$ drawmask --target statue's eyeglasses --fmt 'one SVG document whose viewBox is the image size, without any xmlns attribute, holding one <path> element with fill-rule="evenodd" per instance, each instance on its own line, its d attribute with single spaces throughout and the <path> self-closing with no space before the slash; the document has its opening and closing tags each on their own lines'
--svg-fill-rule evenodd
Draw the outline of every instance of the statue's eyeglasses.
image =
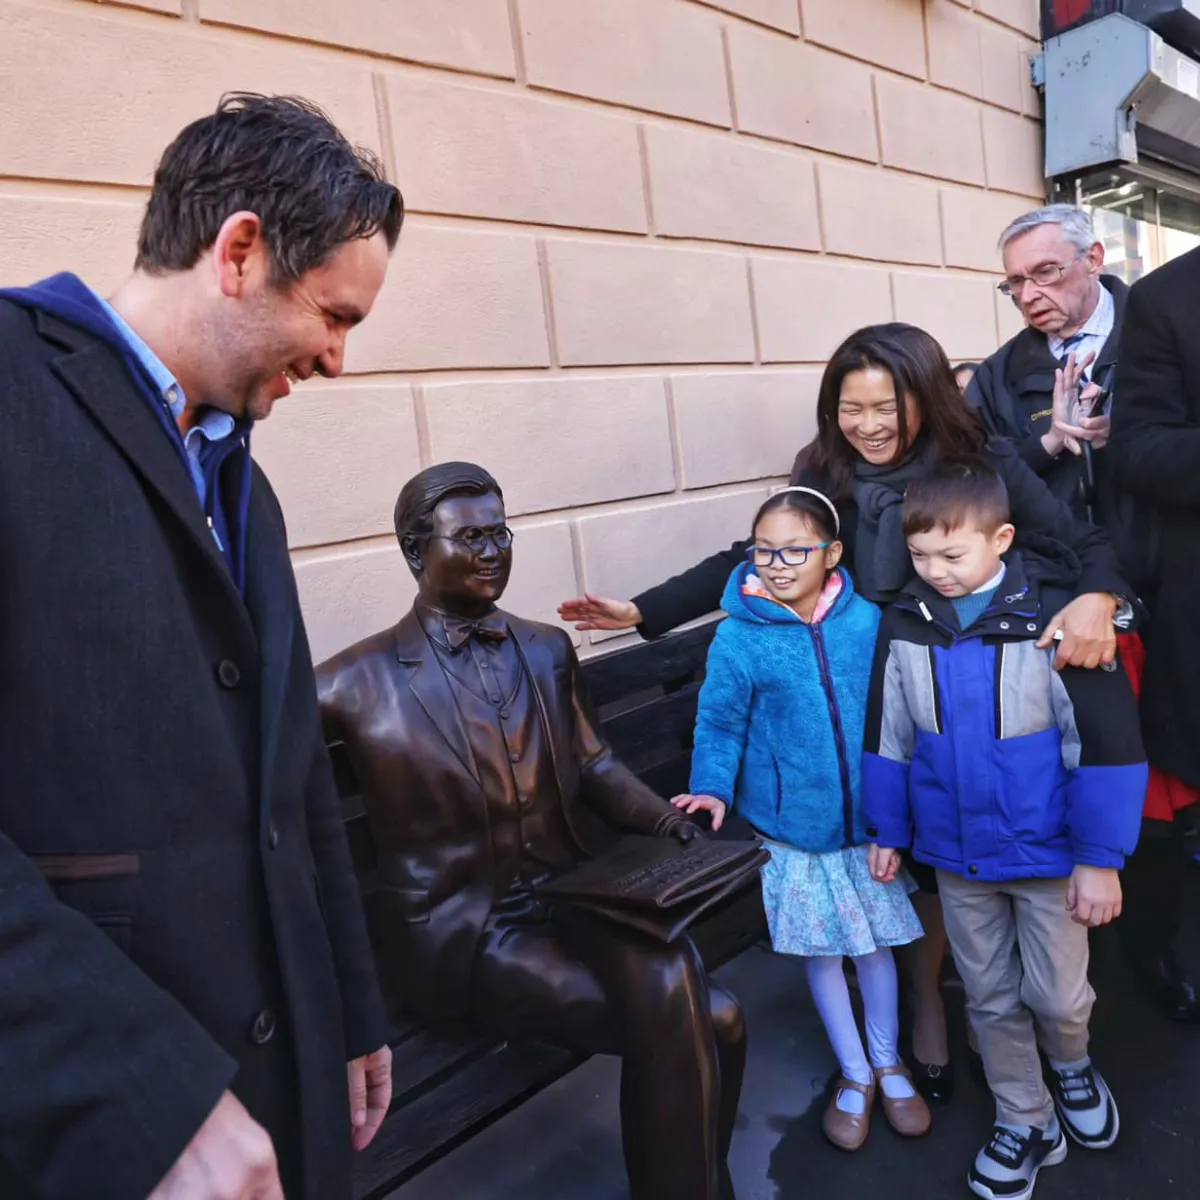
<svg viewBox="0 0 1200 1200">
<path fill-rule="evenodd" d="M 463 545 L 471 552 L 477 554 L 483 553 L 490 542 L 501 553 L 511 548 L 514 534 L 506 525 L 498 528 L 488 529 L 469 527 L 457 536 L 438 535 L 434 534 L 428 536 Z"/>
<path fill-rule="evenodd" d="M 746 550 L 746 556 L 757 568 L 770 568 L 777 557 L 784 566 L 796 567 L 805 565 L 811 553 L 830 547 L 831 542 L 823 542 L 813 546 L 796 546 L 774 549 L 766 547 L 754 546 Z"/>
</svg>

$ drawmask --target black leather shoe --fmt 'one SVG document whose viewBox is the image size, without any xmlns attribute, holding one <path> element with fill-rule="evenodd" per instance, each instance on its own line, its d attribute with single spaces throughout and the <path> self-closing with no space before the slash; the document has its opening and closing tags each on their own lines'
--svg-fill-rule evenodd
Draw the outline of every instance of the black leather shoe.
<svg viewBox="0 0 1200 1200">
<path fill-rule="evenodd" d="M 912 1081 L 916 1090 L 927 1102 L 943 1104 L 951 1102 L 954 1091 L 955 1081 L 953 1064 L 926 1064 L 913 1059 Z"/>
<path fill-rule="evenodd" d="M 1155 1003 L 1169 1019 L 1183 1023 L 1200 1023 L 1200 1003 L 1195 986 L 1188 978 L 1172 952 L 1168 952 L 1158 958 L 1138 963 L 1135 967 L 1137 977 Z"/>
</svg>

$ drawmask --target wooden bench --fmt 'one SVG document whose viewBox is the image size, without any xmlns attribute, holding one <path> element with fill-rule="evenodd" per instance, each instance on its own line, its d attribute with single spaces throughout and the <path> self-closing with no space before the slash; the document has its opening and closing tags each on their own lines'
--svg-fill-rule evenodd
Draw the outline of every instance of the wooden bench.
<svg viewBox="0 0 1200 1200">
<path fill-rule="evenodd" d="M 393 1101 L 387 1118 L 370 1148 L 355 1158 L 355 1200 L 378 1200 L 585 1060 L 580 1055 L 546 1044 L 502 1040 L 465 1025 L 404 1022 L 394 1027 Z M 618 756 L 656 791 L 667 797 L 687 790 L 696 704 L 712 629 L 710 625 L 651 643 L 634 646 L 585 663 L 583 670 L 606 732 Z M 692 932 L 706 965 L 715 969 L 764 935 L 765 923 L 758 888 L 752 888 L 713 910 Z M 374 937 L 375 851 L 355 779 L 342 745 L 330 746 L 347 824 L 347 831 L 370 928 Z M 746 828 L 733 820 L 721 836 L 746 836 Z"/>
</svg>

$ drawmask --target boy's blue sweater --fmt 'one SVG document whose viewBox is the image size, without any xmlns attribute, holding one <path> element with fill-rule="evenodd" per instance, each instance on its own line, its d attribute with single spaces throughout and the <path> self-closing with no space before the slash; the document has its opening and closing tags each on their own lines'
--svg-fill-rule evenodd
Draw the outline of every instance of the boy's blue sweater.
<svg viewBox="0 0 1200 1200">
<path fill-rule="evenodd" d="M 763 596 L 745 594 L 743 587 L 755 569 L 748 563 L 738 567 L 728 580 L 721 606 L 730 616 L 719 626 L 709 653 L 706 679 L 700 694 L 689 791 L 722 799 L 765 836 L 810 852 L 831 852 L 867 841 L 859 800 L 861 752 L 873 653 L 880 620 L 879 609 L 856 594 L 848 575 L 839 569 L 843 589 L 824 618 L 810 626 L 781 603 Z"/>
</svg>

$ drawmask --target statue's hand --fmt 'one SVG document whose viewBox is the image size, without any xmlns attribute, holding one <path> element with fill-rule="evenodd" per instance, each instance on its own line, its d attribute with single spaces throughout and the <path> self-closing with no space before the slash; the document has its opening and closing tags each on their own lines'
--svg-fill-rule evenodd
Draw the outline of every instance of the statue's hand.
<svg viewBox="0 0 1200 1200">
<path fill-rule="evenodd" d="M 702 839 L 704 835 L 703 831 L 691 821 L 683 817 L 673 815 L 663 822 L 656 831 L 656 836 L 671 837 L 685 845 L 696 839 Z"/>
</svg>

